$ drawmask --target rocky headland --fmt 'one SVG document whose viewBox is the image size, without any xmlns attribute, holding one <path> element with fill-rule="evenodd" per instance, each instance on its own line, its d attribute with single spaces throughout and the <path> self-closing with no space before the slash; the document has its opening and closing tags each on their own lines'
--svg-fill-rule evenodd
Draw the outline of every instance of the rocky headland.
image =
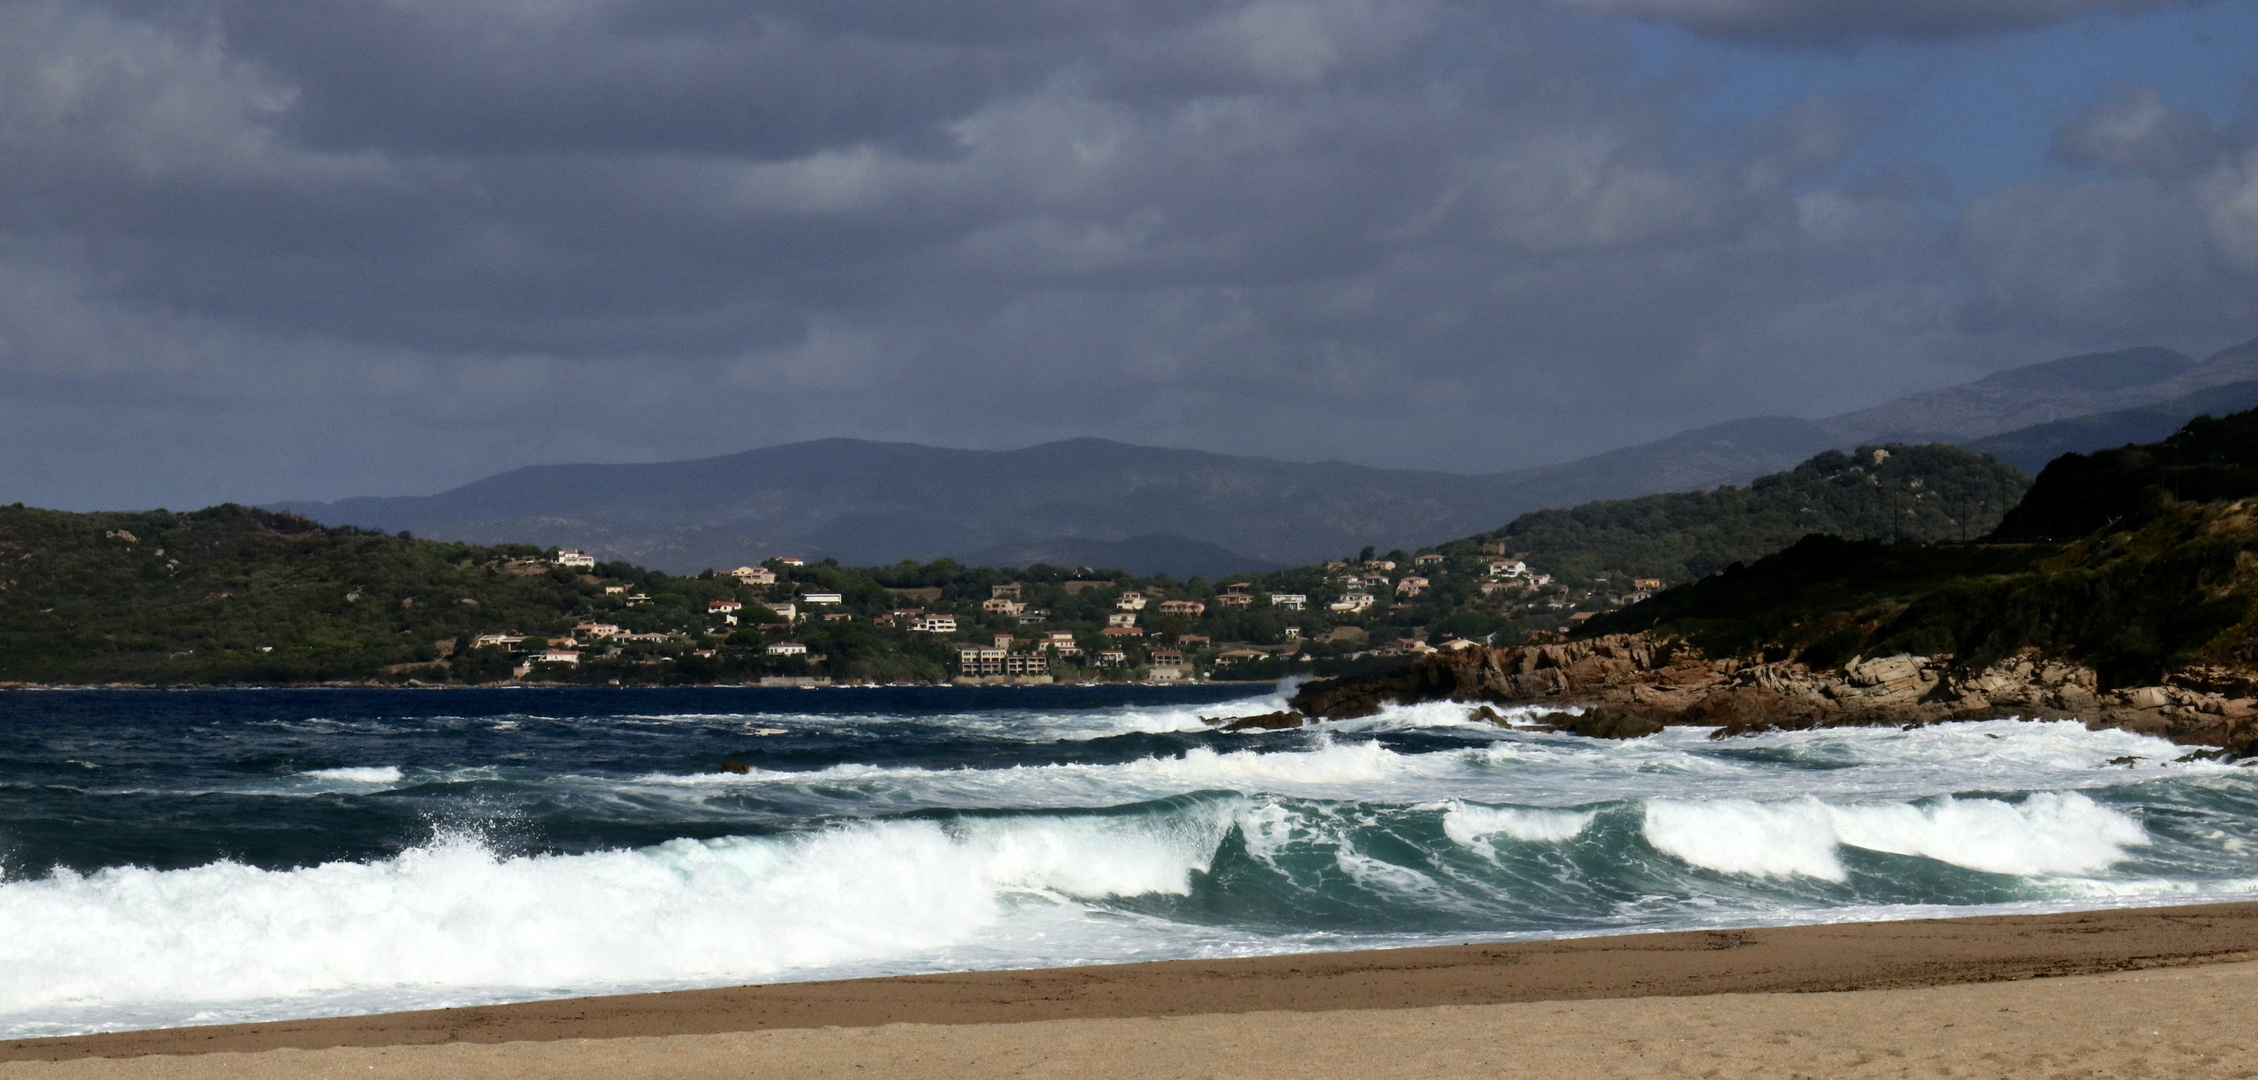
<svg viewBox="0 0 2258 1080">
<path fill-rule="evenodd" d="M 1546 720 L 1559 730 L 1603 738 L 1637 738 L 1676 724 L 1716 728 L 1714 737 L 1838 726 L 1920 725 L 1973 718 L 2077 719 L 2094 728 L 2121 728 L 2240 756 L 2258 755 L 2258 671 L 2241 668 L 2191 668 L 2171 673 L 2160 684 L 2101 690 L 2094 669 L 2028 650 L 1976 669 L 1945 656 L 1901 655 L 1853 659 L 1836 668 L 1814 670 L 1806 665 L 1751 656 L 1710 657 L 1684 640 L 1641 633 L 1609 635 L 1580 641 L 1493 648 L 1473 646 L 1421 656 L 1400 671 L 1374 676 L 1311 681 L 1289 701 L 1293 712 L 1268 718 L 1263 727 L 1285 726 L 1289 718 L 1344 719 L 1373 715 L 1388 705 L 1450 700 L 1477 707 L 1558 706 Z"/>
</svg>

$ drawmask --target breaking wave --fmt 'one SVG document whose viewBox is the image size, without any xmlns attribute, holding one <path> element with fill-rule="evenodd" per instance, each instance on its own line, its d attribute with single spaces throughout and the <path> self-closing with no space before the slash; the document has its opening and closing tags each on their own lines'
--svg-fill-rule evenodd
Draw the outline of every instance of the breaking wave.
<svg viewBox="0 0 2258 1080">
<path fill-rule="evenodd" d="M 700 985 L 1614 932 L 2239 897 L 2258 891 L 2258 771 L 2192 760 L 2164 740 L 2061 723 L 1989 722 L 1920 729 L 1811 731 L 1713 742 L 1694 729 L 1616 743 L 1489 724 L 1450 704 L 1403 708 L 1306 731 L 1221 734 L 1201 717 L 1268 712 L 1276 695 L 1216 704 L 962 710 L 951 692 L 945 713 L 820 713 L 796 693 L 791 713 L 668 711 L 613 717 L 449 716 L 418 729 L 383 714 L 218 728 L 237 756 L 198 772 L 172 751 L 88 767 L 82 741 L 54 751 L 52 771 L 8 789 L 59 799 L 46 835 L 30 813 L 0 826 L 0 1036 L 286 1017 Z M 134 746 L 168 730 L 146 722 L 110 738 Z M 139 866 L 167 842 L 197 855 Z M 75 824 L 106 812 L 109 834 Z"/>
<path fill-rule="evenodd" d="M 506 857 L 475 836 L 449 835 L 390 859 L 268 871 L 226 861 L 172 872 L 126 867 L 0 885 L 0 926 L 38 927 L 40 932 L 0 934 L 0 999 L 12 1013 L 87 1003 L 206 1003 L 419 987 L 553 991 L 654 983 L 745 981 L 927 951 L 965 941 L 999 923 L 1015 893 L 1071 901 L 1188 892 L 1192 873 L 1208 866 L 1230 820 L 1222 807 L 1207 805 L 1204 812 L 856 823 L 787 836 L 677 840 L 640 850 Z"/>
<path fill-rule="evenodd" d="M 1978 871 L 2027 877 L 2095 873 L 2127 859 L 2127 849 L 2151 843 L 2141 824 L 2123 812 L 2099 806 L 2084 794 L 2039 792 L 2019 802 L 1945 797 L 1924 803 L 1836 806 L 1810 798 L 1784 802 L 1651 800 L 1644 807 L 1644 835 L 1657 849 L 1697 866 L 1725 873 L 1769 877 L 1798 875 L 1838 882 L 1847 879 L 1838 851 L 1846 846 L 1894 854 L 1923 857 Z"/>
</svg>

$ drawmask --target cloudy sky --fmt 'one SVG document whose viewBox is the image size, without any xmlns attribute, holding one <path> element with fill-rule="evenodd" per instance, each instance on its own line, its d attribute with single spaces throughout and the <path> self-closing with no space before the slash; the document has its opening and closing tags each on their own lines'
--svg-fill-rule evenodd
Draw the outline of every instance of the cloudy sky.
<svg viewBox="0 0 2258 1080">
<path fill-rule="evenodd" d="M 1823 415 L 2073 352 L 2151 343 L 2202 353 L 2258 333 L 2258 0 L 380 0 L 0 0 L 0 500 L 81 509 L 431 492 L 523 463 L 669 460 L 837 434 L 998 449 L 1082 434 L 1223 451 L 1477 472 L 1560 460 L 1747 414 Z"/>
</svg>

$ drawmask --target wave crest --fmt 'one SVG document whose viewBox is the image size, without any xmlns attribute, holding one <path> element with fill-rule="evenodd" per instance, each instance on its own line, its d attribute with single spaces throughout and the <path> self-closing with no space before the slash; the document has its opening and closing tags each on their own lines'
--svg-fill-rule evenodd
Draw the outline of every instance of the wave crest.
<svg viewBox="0 0 2258 1080">
<path fill-rule="evenodd" d="M 2144 828 L 2127 814 L 2100 805 L 2081 793 L 2039 792 L 2017 803 L 1948 797 L 1919 803 L 1834 806 L 1812 798 L 1776 802 L 1647 800 L 1643 833 L 1652 846 L 1687 863 L 1725 873 L 1762 877 L 1806 876 L 1840 883 L 1848 877 L 1837 854 L 1841 846 L 1928 858 L 1979 871 L 2030 877 L 2095 872 L 2128 858 L 2125 849 L 2150 843 Z"/>
<path fill-rule="evenodd" d="M 902 955 L 965 941 L 999 920 L 1012 893 L 1091 899 L 1189 891 L 1193 871 L 1207 866 L 1232 823 L 1231 806 L 1208 801 L 1157 814 L 1091 814 L 860 823 L 783 836 L 677 840 L 642 850 L 503 858 L 477 838 L 452 835 L 386 860 L 270 871 L 228 862 L 170 871 L 125 867 L 0 885 L 0 924 L 40 930 L 0 936 L 0 998 L 13 1013 L 95 1002 L 220 1002 L 419 987 L 556 989 L 732 979 Z"/>
</svg>

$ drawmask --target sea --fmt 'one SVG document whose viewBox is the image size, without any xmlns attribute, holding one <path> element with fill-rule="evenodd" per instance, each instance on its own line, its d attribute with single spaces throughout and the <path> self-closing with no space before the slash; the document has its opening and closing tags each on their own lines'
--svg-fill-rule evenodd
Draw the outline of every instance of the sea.
<svg viewBox="0 0 2258 1080">
<path fill-rule="evenodd" d="M 1712 739 L 1700 728 L 1618 743 L 1544 732 L 1517 712 L 1504 727 L 1437 703 L 1285 732 L 1221 733 L 1208 721 L 1280 709 L 1287 686 L 374 690 L 14 691 L 0 694 L 0 1036 L 23 1037 L 796 980 L 2258 898 L 2258 769 L 2199 759 L 2163 740 L 2065 722 L 1995 721 Z"/>
</svg>

